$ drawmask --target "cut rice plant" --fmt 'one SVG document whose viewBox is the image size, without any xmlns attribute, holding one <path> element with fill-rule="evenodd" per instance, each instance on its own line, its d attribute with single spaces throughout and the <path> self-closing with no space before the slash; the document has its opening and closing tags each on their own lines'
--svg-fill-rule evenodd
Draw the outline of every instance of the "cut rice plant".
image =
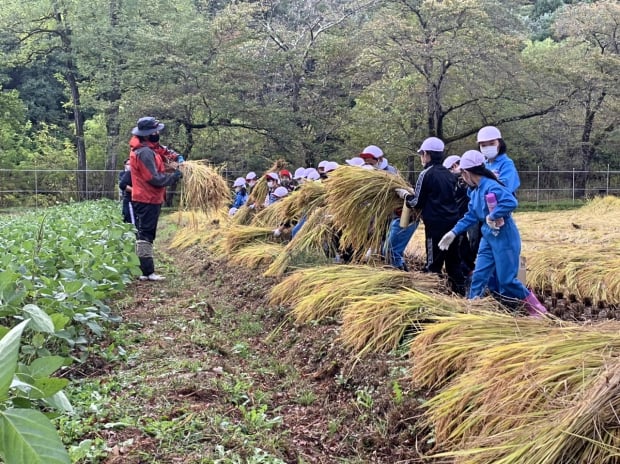
<svg viewBox="0 0 620 464">
<path fill-rule="evenodd" d="M 180 203 L 181 209 L 192 209 L 201 210 L 207 213 L 211 211 L 217 211 L 229 205 L 232 200 L 230 188 L 227 183 L 216 168 L 205 164 L 201 161 L 186 161 L 178 167 L 183 172 L 182 193 Z"/>
<path fill-rule="evenodd" d="M 237 210 L 237 211 L 232 217 L 230 223 L 233 225 L 249 225 L 251 222 L 254 215 L 256 211 L 253 207 L 252 209 L 249 204 L 246 204 Z"/>
<path fill-rule="evenodd" d="M 259 242 L 264 243 L 271 237 L 273 237 L 273 229 L 268 227 L 242 226 L 238 225 L 225 229 L 222 233 L 224 240 L 223 246 L 226 254 L 230 254 L 252 242 Z"/>
<path fill-rule="evenodd" d="M 297 219 L 293 217 L 289 217 L 288 213 L 289 205 L 285 202 L 286 198 L 277 201 L 263 208 L 260 208 L 253 216 L 250 225 L 257 227 L 271 227 L 273 229 L 286 222 Z"/>
<path fill-rule="evenodd" d="M 288 243 L 283 251 L 265 272 L 264 276 L 280 276 L 284 274 L 292 262 L 296 262 L 296 257 L 312 255 L 327 257 L 328 256 L 335 256 L 335 236 L 332 225 L 324 207 L 318 207 L 309 213 L 308 218 L 292 240 Z"/>
<path fill-rule="evenodd" d="M 394 211 L 402 206 L 402 201 L 394 192 L 394 188 L 411 188 L 402 176 L 390 174 L 384 171 L 363 169 L 358 167 L 348 166 L 342 166 L 331 173 L 329 178 L 325 182 L 327 208 L 332 216 L 335 228 L 341 231 L 341 245 L 345 248 L 351 246 L 355 251 L 355 259 L 359 260 L 366 254 L 367 250 L 379 250 L 388 228 L 389 221 Z"/>
<path fill-rule="evenodd" d="M 256 269 L 262 266 L 270 264 L 278 255 L 282 250 L 284 245 L 279 243 L 271 242 L 255 242 L 237 249 L 230 255 L 230 262 L 239 265 L 252 269 Z"/>
<path fill-rule="evenodd" d="M 563 458 L 578 456 L 599 456 L 593 460 L 578 459 L 574 462 L 606 462 L 604 456 L 610 449 L 618 446 L 618 434 L 610 441 L 609 432 L 618 433 L 617 408 L 620 404 L 619 371 L 610 371 L 611 366 L 619 367 L 617 361 L 620 350 L 620 323 L 614 321 L 590 326 L 582 326 L 553 319 L 516 318 L 498 313 L 477 311 L 438 318 L 438 322 L 425 325 L 424 331 L 411 342 L 413 361 L 412 377 L 419 387 L 443 389 L 428 401 L 426 417 L 434 429 L 439 447 L 450 449 L 442 455 L 454 457 L 456 463 L 573 462 Z M 606 405 L 610 405 L 605 420 L 591 421 Z M 609 395 L 612 389 L 614 398 L 607 396 L 605 405 L 593 400 L 600 393 Z M 596 409 L 583 406 L 588 403 L 597 405 Z"/>
<path fill-rule="evenodd" d="M 270 304 L 280 304 L 292 306 L 292 315 L 297 323 L 306 323 L 312 321 L 318 321 L 338 315 L 348 302 L 351 297 L 384 293 L 390 290 L 397 291 L 403 288 L 409 288 L 426 286 L 435 288 L 439 285 L 437 277 L 419 273 L 407 273 L 391 268 L 377 268 L 368 266 L 348 265 L 334 265 L 306 269 L 294 272 L 273 288 L 270 293 Z"/>
</svg>

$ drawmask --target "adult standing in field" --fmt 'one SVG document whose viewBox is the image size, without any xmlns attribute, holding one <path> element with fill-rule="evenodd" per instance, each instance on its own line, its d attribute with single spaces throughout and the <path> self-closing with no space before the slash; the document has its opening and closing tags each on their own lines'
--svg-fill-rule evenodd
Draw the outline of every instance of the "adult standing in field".
<svg viewBox="0 0 620 464">
<path fill-rule="evenodd" d="M 130 141 L 130 167 L 132 175 L 132 197 L 137 231 L 136 252 L 138 256 L 142 273 L 139 280 L 161 281 L 164 277 L 155 273 L 155 268 L 153 254 L 153 243 L 156 237 L 156 231 L 162 205 L 165 201 L 166 187 L 175 183 L 183 176 L 177 166 L 167 168 L 167 163 L 174 161 L 183 162 L 179 154 L 175 156 L 163 149 L 159 142 L 160 131 L 164 129 L 164 124 L 152 117 L 143 117 L 138 120 L 137 126 L 132 129 L 133 136 Z"/>
<path fill-rule="evenodd" d="M 497 295 L 502 302 L 510 304 L 514 302 L 523 303 L 531 316 L 538 317 L 547 311 L 534 294 L 517 278 L 521 245 L 520 235 L 511 215 L 518 203 L 512 191 L 501 184 L 496 177 L 485 165 L 485 157 L 477 150 L 470 150 L 463 154 L 460 164 L 464 181 L 472 188 L 467 213 L 444 235 L 439 243 L 439 249 L 446 250 L 455 243 L 455 238 L 477 223 L 482 222 L 482 236 L 468 297 L 474 299 L 485 295 L 490 276 L 496 275 L 498 288 Z M 493 194 L 498 204 L 490 210 L 487 198 L 488 194 Z"/>
<path fill-rule="evenodd" d="M 456 179 L 452 173 L 442 165 L 445 146 L 442 140 L 435 137 L 431 137 L 424 140 L 418 152 L 424 169 L 419 176 L 413 193 L 405 189 L 397 188 L 396 192 L 400 198 L 405 199 L 408 207 L 419 211 L 425 226 L 426 258 L 425 271 L 442 274 L 444 263 L 450 284 L 454 292 L 461 295 L 465 295 L 465 279 L 462 273 L 458 245 L 454 243 L 444 249 L 439 247 L 439 243 L 442 238 L 457 222 L 459 218 L 459 213 L 455 198 Z"/>
<path fill-rule="evenodd" d="M 131 194 L 132 190 L 132 184 L 130 164 L 130 160 L 126 159 L 124 164 L 125 168 L 121 173 L 119 177 L 119 187 L 122 193 L 122 210 L 123 222 L 128 223 L 135 224 L 134 212 L 133 211 L 133 206 L 131 202 L 132 196 Z"/>
</svg>

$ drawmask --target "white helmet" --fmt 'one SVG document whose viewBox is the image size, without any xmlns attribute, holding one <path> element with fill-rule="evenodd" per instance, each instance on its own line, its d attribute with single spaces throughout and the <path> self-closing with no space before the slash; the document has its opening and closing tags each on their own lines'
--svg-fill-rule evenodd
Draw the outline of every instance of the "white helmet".
<svg viewBox="0 0 620 464">
<path fill-rule="evenodd" d="M 485 126 L 478 131 L 477 138 L 477 143 L 499 139 L 503 138 L 500 132 L 496 127 L 492 126 Z"/>
<path fill-rule="evenodd" d="M 234 187 L 244 187 L 246 184 L 246 179 L 242 177 L 239 177 L 234 181 L 233 186 Z"/>
</svg>

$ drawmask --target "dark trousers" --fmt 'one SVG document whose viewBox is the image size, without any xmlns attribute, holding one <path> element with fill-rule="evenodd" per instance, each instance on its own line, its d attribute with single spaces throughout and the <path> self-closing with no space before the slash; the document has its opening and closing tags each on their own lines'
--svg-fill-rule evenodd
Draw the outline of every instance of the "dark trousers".
<svg viewBox="0 0 620 464">
<path fill-rule="evenodd" d="M 442 275 L 444 264 L 450 285 L 454 292 L 464 296 L 465 294 L 465 278 L 462 271 L 458 240 L 454 240 L 448 249 L 444 251 L 439 249 L 438 245 L 442 237 L 452 229 L 453 225 L 442 223 L 425 224 L 425 235 L 427 260 L 425 268 L 426 272 L 431 272 Z"/>
<path fill-rule="evenodd" d="M 142 240 L 153 243 L 156 237 L 156 231 L 161 209 L 161 204 L 150 204 L 137 202 L 133 202 L 135 221 L 135 225 L 137 229 L 137 240 Z M 139 256 L 140 264 L 143 275 L 149 275 L 154 272 L 154 262 L 152 254 L 151 256 Z"/>
</svg>

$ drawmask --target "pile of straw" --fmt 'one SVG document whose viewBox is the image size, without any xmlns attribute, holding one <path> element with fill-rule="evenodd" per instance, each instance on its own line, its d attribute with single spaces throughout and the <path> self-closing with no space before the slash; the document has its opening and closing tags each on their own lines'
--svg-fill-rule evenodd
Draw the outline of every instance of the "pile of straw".
<svg viewBox="0 0 620 464">
<path fill-rule="evenodd" d="M 292 315 L 296 323 L 306 323 L 336 316 L 343 310 L 352 298 L 358 296 L 367 296 L 386 293 L 390 290 L 395 291 L 416 286 L 421 286 L 421 282 L 428 282 L 428 274 L 407 273 L 390 268 L 377 268 L 369 266 L 351 265 L 332 265 L 305 269 L 294 272 L 273 288 L 270 293 L 270 303 L 276 305 L 287 305 L 292 307 Z"/>
<path fill-rule="evenodd" d="M 234 227 L 230 227 L 223 231 L 224 242 L 223 247 L 225 254 L 231 254 L 240 249 L 247 246 L 252 242 L 259 242 L 264 243 L 271 237 L 273 237 L 273 229 L 268 227 L 243 226 L 239 225 Z"/>
<path fill-rule="evenodd" d="M 394 192 L 395 188 L 411 188 L 405 179 L 398 175 L 393 175 L 381 170 L 370 170 L 349 166 L 342 166 L 331 173 L 329 178 L 325 182 L 327 207 L 336 229 L 341 231 L 341 246 L 346 247 L 351 246 L 355 251 L 355 259 L 361 259 L 368 250 L 379 250 L 381 243 L 385 236 L 388 228 L 388 221 L 395 209 L 402 207 L 402 201 Z"/>
<path fill-rule="evenodd" d="M 438 317 L 434 324 L 425 324 L 424 330 L 411 342 L 411 354 L 413 359 L 412 378 L 419 387 L 443 389 L 427 402 L 426 418 L 435 430 L 438 446 L 450 450 L 441 455 L 453 457 L 455 463 L 496 463 L 529 462 L 542 463 L 585 462 L 598 463 L 609 462 L 610 455 L 620 456 L 620 423 L 617 412 L 620 405 L 620 337 L 620 322 L 608 322 L 593 326 L 581 326 L 552 319 L 517 318 L 496 312 L 476 311 Z"/>
<path fill-rule="evenodd" d="M 595 302 L 604 301 L 614 304 L 620 303 L 620 275 L 617 271 L 620 265 L 620 223 L 609 218 L 620 216 L 620 199 L 610 196 L 592 200 L 584 206 L 574 211 L 537 212 L 516 214 L 515 218 L 521 234 L 523 255 L 527 258 L 527 282 L 529 286 L 575 295 L 581 299 L 590 298 Z"/>
<path fill-rule="evenodd" d="M 183 174 L 183 186 L 180 204 L 181 208 L 201 210 L 207 213 L 219 210 L 229 205 L 232 200 L 230 188 L 217 169 L 205 164 L 200 161 L 187 161 L 178 166 Z"/>
<path fill-rule="evenodd" d="M 260 241 L 238 248 L 230 254 L 230 262 L 239 265 L 252 269 L 256 269 L 264 265 L 269 265 L 281 252 L 283 248 L 283 245 L 275 242 L 260 242 Z"/>
</svg>

